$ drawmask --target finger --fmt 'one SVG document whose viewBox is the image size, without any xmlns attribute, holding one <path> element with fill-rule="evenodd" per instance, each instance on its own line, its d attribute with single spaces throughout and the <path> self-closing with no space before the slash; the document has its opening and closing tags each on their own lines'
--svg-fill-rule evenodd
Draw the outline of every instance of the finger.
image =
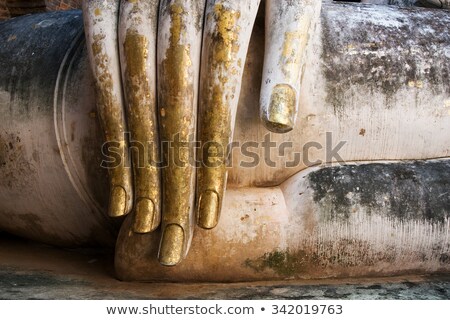
<svg viewBox="0 0 450 320">
<path fill-rule="evenodd" d="M 117 42 L 117 25 L 119 6 L 119 0 L 92 0 L 83 2 L 83 12 L 88 52 L 95 80 L 97 93 L 97 106 L 105 138 L 109 145 L 114 146 L 114 153 L 119 155 L 120 161 L 109 168 L 110 186 L 110 191 L 109 215 L 115 217 L 123 216 L 129 213 L 132 207 L 132 175 L 129 164 L 128 150 L 128 144 L 125 138 L 126 126 L 123 104 L 119 56 Z"/>
<path fill-rule="evenodd" d="M 450 0 L 423 0 L 423 2 L 424 2 L 438 8 L 450 9 Z"/>
<path fill-rule="evenodd" d="M 164 156 L 166 165 L 163 169 L 163 182 L 164 186 L 163 199 L 162 237 L 159 254 L 159 260 L 164 265 L 177 265 L 187 253 L 193 232 L 193 211 L 195 198 L 195 168 L 194 164 L 195 152 L 193 143 L 196 139 L 196 126 L 198 87 L 204 6 L 204 1 L 198 0 L 162 0 L 160 8 L 158 40 L 158 91 L 161 140 L 170 143 L 170 148 L 164 148 Z"/>
<path fill-rule="evenodd" d="M 208 0 L 206 9 L 200 83 L 199 128 L 199 139 L 202 144 L 202 149 L 199 155 L 200 165 L 198 176 L 197 222 L 200 227 L 210 229 L 217 225 L 226 184 L 227 176 L 226 168 L 227 148 L 232 138 L 244 66 L 252 29 L 257 13 L 260 0 Z"/>
<path fill-rule="evenodd" d="M 122 73 L 127 109 L 127 122 L 130 132 L 130 148 L 132 157 L 134 177 L 135 205 L 133 228 L 135 233 L 147 233 L 156 229 L 160 223 L 161 190 L 160 173 L 157 164 L 159 157 L 159 144 L 156 103 L 156 36 L 158 12 L 158 0 L 144 1 L 122 0 L 120 8 L 119 31 L 119 43 Z"/>
<path fill-rule="evenodd" d="M 278 133 L 290 132 L 294 127 L 297 114 L 304 53 L 309 35 L 311 23 L 315 11 L 321 2 L 316 0 L 302 0 L 292 1 L 266 0 L 266 44 L 260 103 L 262 121 L 268 130 Z"/>
</svg>

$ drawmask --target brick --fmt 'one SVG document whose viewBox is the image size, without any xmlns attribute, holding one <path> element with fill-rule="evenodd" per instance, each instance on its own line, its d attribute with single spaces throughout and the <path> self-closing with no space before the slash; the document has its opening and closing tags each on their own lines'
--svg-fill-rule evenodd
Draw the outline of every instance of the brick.
<svg viewBox="0 0 450 320">
<path fill-rule="evenodd" d="M 81 8 L 81 1 L 83 0 L 46 0 L 47 10 L 50 11 L 62 10 L 77 9 Z"/>
<path fill-rule="evenodd" d="M 11 8 L 8 9 L 7 0 L 0 0 L 0 20 L 4 20 L 10 18 L 11 16 L 15 16 L 24 14 L 31 13 L 46 11 L 68 10 L 75 9 L 81 9 L 81 0 L 48 0 L 42 1 L 42 7 L 34 7 L 29 5 L 29 1 L 23 0 L 24 4 L 22 8 L 19 0 L 11 1 Z M 36 1 L 37 4 L 40 1 Z"/>
<path fill-rule="evenodd" d="M 4 20 L 9 18 L 10 16 L 9 12 L 6 6 L 6 0 L 0 0 L 0 20 Z"/>
</svg>

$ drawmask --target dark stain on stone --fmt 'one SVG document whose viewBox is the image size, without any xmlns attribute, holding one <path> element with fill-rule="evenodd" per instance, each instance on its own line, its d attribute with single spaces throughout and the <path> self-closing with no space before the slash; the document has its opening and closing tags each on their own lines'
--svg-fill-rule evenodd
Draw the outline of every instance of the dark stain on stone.
<svg viewBox="0 0 450 320">
<path fill-rule="evenodd" d="M 12 133 L 4 131 L 0 133 L 0 185 L 10 189 L 15 188 L 23 190 L 29 189 L 28 178 L 31 178 L 35 174 L 35 169 L 27 158 L 24 145 L 22 145 L 20 137 L 19 138 L 20 133 Z"/>
<path fill-rule="evenodd" d="M 47 244 L 56 245 L 62 247 L 83 246 L 87 241 L 80 240 L 75 236 L 70 240 L 70 231 L 64 240 L 55 233 L 48 230 L 48 226 L 45 225 L 39 216 L 33 213 L 27 213 L 19 214 L 1 211 L 1 213 L 7 221 L 10 221 L 10 225 L 4 225 L 3 227 L 6 231 L 24 238 L 32 239 L 32 240 Z"/>
<path fill-rule="evenodd" d="M 75 140 L 75 136 L 76 124 L 77 123 L 73 122 L 71 124 L 71 136 L 70 140 L 73 142 Z"/>
<path fill-rule="evenodd" d="M 286 278 L 318 277 L 322 277 L 326 274 L 338 274 L 343 277 L 348 276 L 359 270 L 365 270 L 366 275 L 368 270 L 377 269 L 376 274 L 380 275 L 380 267 L 404 263 L 404 259 L 400 256 L 394 247 L 386 246 L 379 248 L 376 244 L 372 245 L 369 241 L 355 239 L 337 238 L 336 240 L 322 241 L 318 244 L 314 243 L 303 242 L 299 244 L 299 250 L 281 251 L 276 250 L 265 254 L 255 259 L 247 259 L 244 265 L 255 272 L 260 273 L 270 271 L 274 272 L 278 276 Z M 450 263 L 447 253 L 442 253 L 442 248 L 434 247 L 427 253 L 412 251 L 408 253 L 408 259 L 412 261 L 421 262 L 425 262 L 431 260 L 438 261 L 443 265 Z M 385 275 L 393 275 L 391 270 Z"/>
<path fill-rule="evenodd" d="M 440 255 L 439 261 L 443 264 L 450 264 L 450 255 L 445 253 L 444 253 Z"/>
<path fill-rule="evenodd" d="M 323 220 L 347 220 L 353 212 L 354 205 L 364 207 L 369 214 L 373 213 L 377 214 L 384 213 L 389 216 L 404 220 L 424 220 L 441 222 L 450 217 L 450 160 L 440 160 L 438 161 L 417 161 L 398 163 L 377 163 L 357 165 L 345 165 L 337 167 L 327 167 L 311 173 L 308 178 L 313 191 L 313 200 L 322 208 Z"/>
<path fill-rule="evenodd" d="M 382 251 L 378 251 L 372 248 L 368 242 L 354 239 L 338 239 L 335 241 L 312 246 L 304 244 L 299 246 L 303 249 L 292 251 L 275 251 L 267 253 L 256 259 L 246 259 L 245 266 L 257 272 L 263 272 L 267 270 L 271 270 L 279 276 L 297 278 L 309 273 L 320 274 L 327 270 L 356 267 L 368 267 L 373 266 L 378 263 L 393 263 L 396 257 L 394 252 L 389 250 Z"/>
<path fill-rule="evenodd" d="M 327 81 L 327 102 L 332 105 L 336 114 L 340 115 L 344 114 L 345 102 L 349 99 L 348 95 L 360 87 L 369 88 L 369 94 L 380 92 L 386 97 L 385 105 L 388 109 L 393 103 L 392 99 L 397 91 L 402 88 L 409 88 L 410 83 L 418 83 L 428 84 L 434 94 L 450 94 L 450 61 L 447 57 L 450 49 L 450 34 L 447 29 L 450 24 L 450 17 L 445 10 L 433 10 L 413 8 L 401 8 L 382 6 L 371 6 L 355 4 L 324 5 L 322 12 L 322 51 L 323 73 Z M 372 17 L 380 14 L 381 9 L 384 18 L 377 21 Z M 348 11 L 346 15 L 342 16 L 343 8 Z M 345 17 L 352 16 L 351 22 Z"/>
<path fill-rule="evenodd" d="M 58 71 L 63 59 L 74 38 L 83 28 L 81 11 L 57 12 L 22 16 L 0 23 L 0 41 L 2 45 L 0 53 L 0 90 L 9 94 L 9 110 L 0 110 L 2 118 L 6 117 L 17 120 L 35 118 L 38 114 L 53 113 L 53 97 Z M 34 26 L 44 21 L 48 24 L 46 28 L 34 28 Z M 14 41 L 7 41 L 11 34 L 17 35 Z"/>
<path fill-rule="evenodd" d="M 305 262 L 300 253 L 294 254 L 290 254 L 289 252 L 273 251 L 275 252 L 266 253 L 261 257 L 255 260 L 246 259 L 245 266 L 257 272 L 262 272 L 268 269 L 272 270 L 279 275 L 288 277 L 293 276 L 300 273 L 304 266 Z"/>
<path fill-rule="evenodd" d="M 244 221 L 249 219 L 251 217 L 247 214 L 239 219 L 242 221 Z"/>
<path fill-rule="evenodd" d="M 1 287 L 10 289 L 20 287 L 45 287 L 50 288 L 58 286 L 69 285 L 75 285 L 84 284 L 84 282 L 74 280 L 70 280 L 62 277 L 52 276 L 48 274 L 42 273 L 17 273 L 12 271 L 7 272 L 3 271 L 0 274 L 0 280 Z"/>
<path fill-rule="evenodd" d="M 380 285 L 370 285 L 372 286 L 368 286 L 367 289 L 376 290 L 382 289 L 382 286 Z"/>
</svg>

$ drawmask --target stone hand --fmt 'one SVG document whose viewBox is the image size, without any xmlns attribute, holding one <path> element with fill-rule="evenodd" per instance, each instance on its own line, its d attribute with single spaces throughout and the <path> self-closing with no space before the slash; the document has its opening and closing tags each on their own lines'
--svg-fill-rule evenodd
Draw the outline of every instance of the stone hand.
<svg viewBox="0 0 450 320">
<path fill-rule="evenodd" d="M 133 210 L 132 233 L 150 233 L 161 225 L 162 235 L 158 260 L 164 265 L 176 265 L 186 256 L 192 239 L 195 221 L 201 228 L 210 229 L 218 224 L 227 178 L 227 146 L 231 143 L 246 56 L 260 0 L 188 0 L 135 1 L 128 0 L 84 1 L 83 8 L 88 50 L 97 87 L 97 105 L 106 140 L 116 142 L 114 152 L 120 155 L 120 164 L 110 168 L 110 194 L 109 214 L 114 217 L 125 216 Z M 261 96 L 261 118 L 265 126 L 273 132 L 284 133 L 293 129 L 298 106 L 303 57 L 313 16 L 320 8 L 320 1 L 309 0 L 289 1 L 266 0 L 266 45 Z"/>
</svg>

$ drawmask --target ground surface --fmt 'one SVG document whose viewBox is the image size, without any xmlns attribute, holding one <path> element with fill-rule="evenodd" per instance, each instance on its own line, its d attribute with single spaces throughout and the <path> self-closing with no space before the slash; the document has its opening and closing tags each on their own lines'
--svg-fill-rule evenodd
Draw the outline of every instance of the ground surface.
<svg viewBox="0 0 450 320">
<path fill-rule="evenodd" d="M 337 280 L 305 281 L 283 282 L 224 284 L 126 283 L 115 280 L 112 266 L 112 253 L 99 250 L 64 250 L 36 244 L 15 238 L 0 235 L 0 299 L 450 299 L 450 275 L 432 276 L 418 275 L 392 278 Z"/>
</svg>

